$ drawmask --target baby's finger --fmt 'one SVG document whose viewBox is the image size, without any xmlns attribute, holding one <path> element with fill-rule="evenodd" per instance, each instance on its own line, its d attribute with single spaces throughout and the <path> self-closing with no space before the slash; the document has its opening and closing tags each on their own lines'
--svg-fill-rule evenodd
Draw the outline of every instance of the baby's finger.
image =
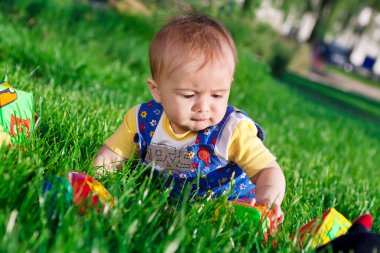
<svg viewBox="0 0 380 253">
<path fill-rule="evenodd" d="M 282 211 L 280 206 L 276 205 L 274 205 L 272 213 L 274 217 L 275 222 L 276 220 L 277 225 L 281 224 L 284 220 L 284 215 L 283 211 Z"/>
<path fill-rule="evenodd" d="M 277 219 L 277 223 L 278 225 L 283 223 L 284 219 L 284 215 L 282 212 L 282 215 L 278 218 Z"/>
</svg>

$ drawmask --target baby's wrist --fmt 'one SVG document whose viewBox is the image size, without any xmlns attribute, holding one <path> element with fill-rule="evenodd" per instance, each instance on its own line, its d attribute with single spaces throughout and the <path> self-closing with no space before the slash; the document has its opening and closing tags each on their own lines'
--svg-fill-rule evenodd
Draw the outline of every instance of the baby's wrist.
<svg viewBox="0 0 380 253">
<path fill-rule="evenodd" d="M 269 207 L 274 206 L 281 206 L 282 200 L 278 198 L 272 198 L 268 196 L 266 197 L 255 197 L 256 201 L 255 204 L 257 205 L 261 205 Z"/>
</svg>

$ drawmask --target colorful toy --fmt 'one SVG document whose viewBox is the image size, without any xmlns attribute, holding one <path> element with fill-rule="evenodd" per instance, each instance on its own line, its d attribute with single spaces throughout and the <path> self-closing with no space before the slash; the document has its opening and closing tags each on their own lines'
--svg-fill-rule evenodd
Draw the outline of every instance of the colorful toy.
<svg viewBox="0 0 380 253">
<path fill-rule="evenodd" d="M 106 190 L 102 184 L 95 179 L 85 174 L 77 172 L 68 172 L 68 179 L 73 189 L 74 193 L 73 202 L 81 209 L 79 210 L 83 213 L 87 208 L 90 201 L 93 207 L 99 207 L 98 212 L 100 212 L 100 206 L 106 214 L 109 210 L 114 204 L 114 200 L 111 194 Z"/>
<path fill-rule="evenodd" d="M 102 211 L 106 214 L 114 204 L 113 196 L 106 190 L 102 184 L 95 179 L 83 173 L 75 172 L 69 172 L 67 177 L 55 176 L 44 177 L 41 189 L 44 204 L 48 209 L 50 219 L 51 218 L 56 218 L 58 214 L 67 209 L 73 201 L 79 208 L 81 213 L 85 212 L 90 204 L 92 208 L 97 208 L 98 212 Z"/>
<path fill-rule="evenodd" d="M 42 195 L 43 205 L 46 209 L 49 214 L 49 217 L 53 219 L 57 218 L 60 214 L 64 213 L 70 205 L 73 199 L 73 190 L 70 184 L 66 178 L 58 176 L 48 176 L 43 179 L 41 190 Z"/>
<path fill-rule="evenodd" d="M 273 218 L 270 212 L 268 212 L 264 206 L 252 206 L 251 204 L 243 202 L 233 201 L 229 202 L 224 206 L 224 210 L 227 210 L 229 215 L 228 220 L 230 221 L 232 215 L 232 220 L 236 221 L 236 222 L 241 224 L 248 221 L 249 226 L 254 228 L 258 228 L 258 231 L 261 235 L 263 239 L 267 242 L 269 235 L 272 235 L 274 227 L 274 223 Z M 215 212 L 215 217 L 219 218 L 221 210 L 220 206 L 218 206 Z M 228 203 L 232 204 L 231 206 Z"/>
<path fill-rule="evenodd" d="M 6 134 L 0 133 L 2 135 L 8 134 L 11 137 L 10 144 L 18 144 L 19 145 L 23 143 L 25 139 L 35 127 L 34 117 L 33 95 L 29 93 L 19 90 L 13 89 L 11 85 L 6 82 L 0 82 L 0 126 L 2 126 L 2 131 Z M 6 141 L 3 141 L 3 143 L 8 144 Z"/>
<path fill-rule="evenodd" d="M 370 231 L 371 227 L 373 223 L 373 217 L 369 214 L 364 214 L 354 221 L 352 226 L 349 229 L 347 233 L 343 235 L 336 238 L 328 243 L 317 248 L 316 252 L 348 252 L 354 252 L 367 253 L 380 252 L 380 235 Z"/>
<path fill-rule="evenodd" d="M 233 206 L 234 208 L 234 213 L 238 222 L 242 222 L 246 217 L 249 217 L 254 227 L 260 227 L 261 230 L 258 232 L 262 233 L 262 235 L 266 242 L 268 240 L 268 236 L 272 234 L 273 233 L 274 223 L 273 218 L 270 212 L 267 211 L 266 207 L 262 206 L 253 206 L 247 203 L 241 202 L 234 202 Z"/>
<path fill-rule="evenodd" d="M 319 246 L 327 243 L 337 237 L 341 235 L 346 233 L 351 224 L 343 215 L 333 208 L 326 211 L 322 216 L 314 219 L 305 225 L 300 228 L 299 235 L 299 243 L 302 248 L 307 249 L 310 247 L 315 248 Z"/>
</svg>

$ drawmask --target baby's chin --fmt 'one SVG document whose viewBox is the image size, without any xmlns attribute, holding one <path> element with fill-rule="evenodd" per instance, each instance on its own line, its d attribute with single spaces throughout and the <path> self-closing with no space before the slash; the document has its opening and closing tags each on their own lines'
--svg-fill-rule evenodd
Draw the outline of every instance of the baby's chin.
<svg viewBox="0 0 380 253">
<path fill-rule="evenodd" d="M 178 134 L 184 133 L 190 131 L 194 132 L 198 132 L 206 129 L 219 123 L 222 120 L 216 121 L 213 120 L 213 119 L 209 119 L 204 121 L 191 120 L 186 123 L 188 124 L 179 125 L 178 123 L 175 128 L 172 129 Z"/>
<path fill-rule="evenodd" d="M 201 131 L 206 129 L 219 123 L 221 121 L 217 122 L 216 122 L 212 120 L 206 120 L 208 121 L 197 122 L 193 122 L 192 126 L 188 128 L 192 131 Z"/>
<path fill-rule="evenodd" d="M 193 124 L 184 125 L 180 126 L 180 129 L 177 128 L 176 130 L 177 134 L 179 133 L 183 133 L 191 131 L 192 132 L 198 132 L 203 130 L 213 125 L 209 124 L 208 124 L 196 122 L 195 125 L 192 121 Z"/>
</svg>

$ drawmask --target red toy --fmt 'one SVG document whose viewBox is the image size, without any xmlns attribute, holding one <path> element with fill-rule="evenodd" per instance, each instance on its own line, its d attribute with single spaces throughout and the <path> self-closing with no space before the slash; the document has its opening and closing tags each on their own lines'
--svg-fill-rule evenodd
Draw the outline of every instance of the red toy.
<svg viewBox="0 0 380 253">
<path fill-rule="evenodd" d="M 114 200 L 111 194 L 106 190 L 102 184 L 95 179 L 85 174 L 77 172 L 68 172 L 68 179 L 73 189 L 74 195 L 73 199 L 75 204 L 80 208 L 80 212 L 84 213 L 87 208 L 89 203 L 91 203 L 93 207 L 98 207 L 98 213 L 101 211 L 99 207 L 101 207 L 106 214 L 109 210 L 114 204 Z"/>
</svg>

